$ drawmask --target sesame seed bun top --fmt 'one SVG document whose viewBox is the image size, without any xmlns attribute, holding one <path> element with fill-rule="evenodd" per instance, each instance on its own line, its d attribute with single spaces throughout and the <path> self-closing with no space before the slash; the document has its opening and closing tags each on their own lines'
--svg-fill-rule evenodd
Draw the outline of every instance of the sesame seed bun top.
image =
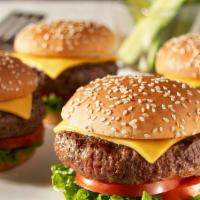
<svg viewBox="0 0 200 200">
<path fill-rule="evenodd" d="M 33 72 L 31 68 L 24 64 L 18 59 L 10 56 L 9 54 L 0 52 L 0 101 L 4 101 L 18 98 L 24 96 L 25 96 L 31 93 L 36 89 L 37 85 L 37 75 Z"/>
<path fill-rule="evenodd" d="M 49 23 L 45 22 L 42 22 L 30 25 L 26 27 L 17 35 L 15 39 L 14 46 L 15 51 L 21 53 L 35 56 L 56 57 L 79 57 L 83 58 L 100 57 L 108 56 L 113 54 L 116 48 L 116 38 L 113 32 L 106 27 L 97 23 L 80 21 L 63 21 L 54 21 Z"/>
<path fill-rule="evenodd" d="M 81 87 L 63 108 L 62 113 L 62 118 L 67 121 L 68 127 L 77 127 L 79 130 L 111 137 L 138 139 L 162 139 L 189 136 L 200 132 L 200 91 L 189 87 L 188 85 L 175 81 L 168 80 L 162 77 L 152 76 L 107 76 L 107 77 L 93 81 L 85 87 Z"/>
<path fill-rule="evenodd" d="M 189 34 L 184 35 L 174 38 L 173 38 L 166 42 L 163 46 L 159 51 L 157 55 L 156 62 L 156 71 L 160 74 L 171 76 L 180 77 L 178 78 L 200 79 L 200 34 L 189 33 Z"/>
</svg>

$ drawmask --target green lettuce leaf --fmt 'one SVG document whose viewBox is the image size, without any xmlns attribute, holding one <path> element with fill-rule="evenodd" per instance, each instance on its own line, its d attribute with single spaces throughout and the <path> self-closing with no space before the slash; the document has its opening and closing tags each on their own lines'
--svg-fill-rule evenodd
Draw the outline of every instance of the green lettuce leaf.
<svg viewBox="0 0 200 200">
<path fill-rule="evenodd" d="M 148 194 L 148 193 L 144 191 L 143 194 L 143 195 L 141 200 L 161 200 L 161 197 L 157 196 L 152 196 Z"/>
<path fill-rule="evenodd" d="M 191 200 L 200 200 L 200 195 L 198 195 L 196 196 L 191 198 Z"/>
<path fill-rule="evenodd" d="M 52 173 L 52 184 L 55 190 L 63 192 L 66 200 L 160 200 L 162 199 L 156 196 L 151 196 L 147 193 L 145 191 L 142 197 L 143 198 L 124 197 L 112 195 L 100 194 L 92 192 L 82 188 L 75 184 L 75 171 L 70 168 L 63 167 L 65 166 L 61 164 L 57 165 L 55 165 L 51 167 Z"/>
<path fill-rule="evenodd" d="M 100 194 L 92 192 L 88 190 L 82 188 L 75 184 L 75 177 L 76 175 L 74 170 L 70 168 L 66 168 L 64 165 L 60 164 L 59 165 L 55 165 L 51 167 L 52 173 L 52 184 L 55 190 L 63 192 L 64 195 L 66 200 L 162 200 L 162 198 L 158 196 L 152 196 L 148 194 L 148 193 L 144 191 L 142 197 L 132 198 L 134 197 L 124 197 L 112 195 Z M 200 195 L 197 195 L 197 196 L 190 199 L 191 200 L 200 200 Z"/>
<path fill-rule="evenodd" d="M 15 164 L 18 160 L 18 154 L 21 152 L 29 154 L 30 153 L 34 151 L 35 149 L 36 148 L 42 144 L 42 142 L 35 144 L 31 146 L 22 148 L 12 149 L 0 149 L 0 163 L 11 163 Z"/>
<path fill-rule="evenodd" d="M 63 102 L 62 98 L 58 97 L 54 94 L 51 94 L 47 96 L 43 96 L 43 98 L 42 98 L 45 105 L 46 112 L 54 113 L 60 111 L 62 108 L 64 104 L 64 100 Z"/>
</svg>

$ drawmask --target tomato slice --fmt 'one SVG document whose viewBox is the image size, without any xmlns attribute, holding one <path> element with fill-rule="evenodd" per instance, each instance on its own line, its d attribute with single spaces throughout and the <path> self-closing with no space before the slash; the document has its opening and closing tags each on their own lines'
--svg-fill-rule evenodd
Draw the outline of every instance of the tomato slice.
<svg viewBox="0 0 200 200">
<path fill-rule="evenodd" d="M 191 177 L 189 178 L 183 179 L 180 183 L 180 185 L 175 189 L 168 192 L 162 194 L 162 196 L 163 200 L 186 200 L 199 194 L 200 194 L 200 177 Z"/>
<path fill-rule="evenodd" d="M 40 125 L 35 131 L 34 133 L 27 135 L 25 135 L 20 137 L 10 138 L 0 139 L 0 148 L 5 149 L 21 148 L 23 147 L 30 146 L 34 144 L 43 140 L 43 136 L 44 136 L 43 132 L 44 130 L 43 125 Z"/>
<path fill-rule="evenodd" d="M 133 184 L 126 184 L 108 183 L 102 182 L 86 178 L 82 176 L 78 175 L 76 177 L 76 184 L 86 189 L 94 192 L 112 195 L 127 196 L 134 196 L 132 197 L 142 196 L 143 191 L 145 191 L 152 195 L 158 194 L 172 190 L 178 186 L 181 180 L 180 178 L 176 177 L 170 178 L 163 181 L 162 181 L 151 183 L 137 185 Z"/>
</svg>

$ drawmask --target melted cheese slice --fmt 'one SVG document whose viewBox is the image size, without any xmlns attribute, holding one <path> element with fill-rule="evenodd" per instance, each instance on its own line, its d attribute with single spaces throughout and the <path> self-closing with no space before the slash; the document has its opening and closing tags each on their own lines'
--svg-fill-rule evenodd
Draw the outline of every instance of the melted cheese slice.
<svg viewBox="0 0 200 200">
<path fill-rule="evenodd" d="M 31 115 L 32 105 L 32 96 L 31 94 L 24 97 L 15 99 L 12 99 L 14 100 L 0 102 L 0 111 L 2 111 L 14 114 L 24 119 L 30 119 Z"/>
<path fill-rule="evenodd" d="M 72 67 L 88 63 L 100 63 L 110 61 L 114 61 L 117 59 L 113 56 L 114 57 L 110 57 L 95 59 L 75 59 L 57 58 L 52 57 L 50 58 L 44 57 L 28 56 L 23 54 L 15 53 L 14 55 L 25 63 L 29 65 L 37 68 L 37 69 L 42 71 L 50 77 L 50 78 L 55 79 L 64 71 L 67 69 L 72 68 Z"/>
<path fill-rule="evenodd" d="M 196 88 L 200 87 L 200 80 L 188 79 L 180 78 L 173 76 L 165 76 L 168 78 L 172 80 L 178 80 L 189 85 L 190 86 Z"/>
<path fill-rule="evenodd" d="M 147 161 L 150 163 L 154 163 L 160 157 L 173 145 L 182 139 L 184 138 L 165 139 L 159 140 L 137 140 L 125 139 L 115 138 L 103 136 L 99 134 L 89 133 L 85 131 L 82 131 L 74 127 L 72 127 L 68 126 L 66 121 L 62 121 L 61 123 L 57 125 L 54 129 L 55 133 L 66 130 L 71 131 L 77 132 L 84 135 L 89 135 L 106 140 L 111 142 L 129 147 L 133 149 L 139 154 Z"/>
</svg>

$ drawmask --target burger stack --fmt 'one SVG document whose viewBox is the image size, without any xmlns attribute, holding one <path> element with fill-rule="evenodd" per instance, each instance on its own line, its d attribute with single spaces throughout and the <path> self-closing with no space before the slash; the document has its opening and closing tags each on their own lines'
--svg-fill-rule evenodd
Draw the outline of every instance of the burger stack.
<svg viewBox="0 0 200 200">
<path fill-rule="evenodd" d="M 24 62 L 35 68 L 39 76 L 39 80 L 41 88 L 41 92 L 44 98 L 48 113 L 48 122 L 52 123 L 56 121 L 55 115 L 62 107 L 62 102 L 64 103 L 75 91 L 79 87 L 88 83 L 92 80 L 103 77 L 109 74 L 116 74 L 117 70 L 116 60 L 114 55 L 117 44 L 117 39 L 114 33 L 109 29 L 103 25 L 92 22 L 82 21 L 64 21 L 59 21 L 47 22 L 43 22 L 27 26 L 17 35 L 14 43 L 15 55 Z"/>
<path fill-rule="evenodd" d="M 55 151 L 62 164 L 53 166 L 52 169 L 53 174 L 52 177 L 54 188 L 64 192 L 66 199 L 118 199 L 122 200 L 129 199 L 141 199 L 184 200 L 200 194 L 200 148 L 200 91 L 190 87 L 187 84 L 156 76 L 109 76 L 102 79 L 98 79 L 85 86 L 80 88 L 66 104 L 63 108 L 61 113 L 63 121 L 55 127 Z"/>
<path fill-rule="evenodd" d="M 199 88 L 200 86 L 200 35 L 195 33 L 188 33 L 188 34 L 173 38 L 166 42 L 163 46 L 159 51 L 157 55 L 156 62 L 156 71 L 157 73 L 169 78 L 173 80 L 178 80 L 186 83 L 193 87 Z"/>
<path fill-rule="evenodd" d="M 6 170 L 14 167 L 24 162 L 31 157 L 37 147 L 41 145 L 43 141 L 43 127 L 42 122 L 44 115 L 44 106 L 41 98 L 37 91 L 37 86 L 38 80 L 37 76 L 31 68 L 24 64 L 19 60 L 9 55 L 4 53 L 0 53 L 0 171 Z"/>
</svg>

